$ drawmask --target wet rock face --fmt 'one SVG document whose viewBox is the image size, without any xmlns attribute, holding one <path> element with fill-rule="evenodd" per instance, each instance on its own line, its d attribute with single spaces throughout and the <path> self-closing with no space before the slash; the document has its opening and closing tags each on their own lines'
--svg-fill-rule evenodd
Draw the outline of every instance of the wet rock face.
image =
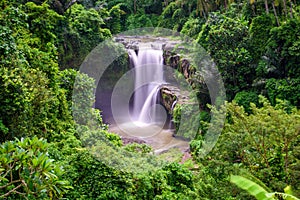
<svg viewBox="0 0 300 200">
<path fill-rule="evenodd" d="M 186 59 L 182 59 L 180 67 L 180 71 L 184 76 L 187 80 L 189 78 L 191 74 L 190 73 L 191 69 L 190 71 L 190 62 Z"/>
<path fill-rule="evenodd" d="M 177 70 L 179 66 L 180 60 L 180 56 L 176 54 L 174 55 L 170 54 L 172 53 L 165 50 L 164 51 L 164 56 L 163 54 L 164 60 L 164 64 L 167 65 L 168 65 L 174 69 L 176 69 Z"/>
<path fill-rule="evenodd" d="M 183 74 L 186 80 L 190 83 L 190 80 L 189 80 L 195 72 L 195 68 L 191 65 L 190 61 L 186 58 L 182 58 L 180 55 L 164 50 L 164 64 L 172 67 L 172 68 L 177 70 Z"/>
<path fill-rule="evenodd" d="M 163 86 L 160 90 L 161 100 L 160 98 L 160 103 L 165 107 L 169 114 L 172 114 L 173 110 L 173 106 L 174 107 L 177 100 L 177 97 L 173 89 L 173 92 L 171 88 L 167 86 Z"/>
<path fill-rule="evenodd" d="M 185 91 L 181 89 L 180 89 L 176 86 L 166 84 L 161 86 L 160 91 L 161 94 L 160 103 L 165 107 L 169 114 L 173 115 L 173 110 L 176 104 L 189 104 L 190 99 L 189 96 L 190 91 Z"/>
</svg>

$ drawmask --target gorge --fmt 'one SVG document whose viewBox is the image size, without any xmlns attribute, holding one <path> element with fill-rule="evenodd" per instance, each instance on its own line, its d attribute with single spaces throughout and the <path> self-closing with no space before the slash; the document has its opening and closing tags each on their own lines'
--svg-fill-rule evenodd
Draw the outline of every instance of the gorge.
<svg viewBox="0 0 300 200">
<path fill-rule="evenodd" d="M 124 102 L 118 100 L 116 109 L 118 116 L 113 115 L 113 110 L 112 105 L 114 101 L 113 96 L 114 96 L 113 89 L 106 91 L 105 95 L 99 95 L 98 107 L 103 111 L 102 115 L 106 123 L 110 124 L 110 131 L 114 132 L 120 135 L 125 143 L 135 142 L 142 143 L 146 143 L 152 146 L 156 153 L 162 152 L 174 147 L 178 148 L 184 152 L 189 150 L 188 141 L 181 138 L 175 137 L 174 126 L 172 123 L 172 111 L 177 102 L 182 104 L 188 101 L 188 94 L 183 94 L 177 86 L 174 77 L 174 69 L 181 67 L 180 60 L 177 55 L 173 55 L 166 51 L 166 47 L 170 48 L 170 42 L 168 45 L 160 41 L 139 41 L 136 44 L 136 39 L 128 43 L 122 39 L 118 39 L 127 48 L 128 56 L 128 69 L 130 72 L 127 78 L 134 80 L 127 86 L 133 88 L 132 94 L 127 97 L 115 95 L 115 99 L 123 99 Z M 111 97 L 105 100 L 100 98 L 102 96 Z M 169 64 L 166 65 L 167 62 L 172 62 L 173 66 Z M 172 43 L 175 47 L 176 42 Z M 124 106 L 118 106 L 124 103 Z M 170 55 L 170 58 L 165 57 Z M 99 93 L 104 93 L 101 90 Z M 128 102 L 125 100 L 129 98 Z M 126 110 L 123 112 L 120 110 Z"/>
</svg>

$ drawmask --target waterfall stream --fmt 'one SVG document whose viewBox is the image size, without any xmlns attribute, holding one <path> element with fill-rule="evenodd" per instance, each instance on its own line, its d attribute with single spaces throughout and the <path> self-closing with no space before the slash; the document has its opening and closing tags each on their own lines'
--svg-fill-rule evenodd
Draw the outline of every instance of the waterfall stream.
<svg viewBox="0 0 300 200">
<path fill-rule="evenodd" d="M 147 46 L 141 46 L 137 55 L 134 50 L 129 50 L 129 55 L 135 69 L 135 75 L 134 98 L 132 114 L 132 118 L 136 121 L 149 124 L 150 123 L 158 123 L 161 118 L 160 107 L 156 106 L 158 98 L 159 90 L 159 86 L 164 83 L 163 68 L 163 53 L 161 49 L 152 49 Z"/>
</svg>

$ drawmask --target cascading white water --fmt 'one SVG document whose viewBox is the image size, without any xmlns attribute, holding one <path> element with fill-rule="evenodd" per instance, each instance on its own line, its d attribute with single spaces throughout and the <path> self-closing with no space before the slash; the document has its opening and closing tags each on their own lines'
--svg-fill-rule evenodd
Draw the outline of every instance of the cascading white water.
<svg viewBox="0 0 300 200">
<path fill-rule="evenodd" d="M 129 50 L 129 55 L 135 69 L 135 81 L 133 107 L 132 116 L 135 121 L 146 123 L 151 123 L 158 122 L 159 118 L 159 112 L 156 112 L 156 107 L 155 105 L 157 101 L 159 90 L 159 86 L 164 82 L 163 71 L 163 54 L 162 50 L 152 49 L 146 46 L 139 47 L 138 56 L 134 50 Z"/>
<path fill-rule="evenodd" d="M 142 108 L 139 115 L 138 121 L 146 123 L 156 122 L 158 117 L 157 114 L 155 106 L 157 99 L 159 91 L 159 85 L 156 85 L 151 91 L 146 99 Z"/>
<path fill-rule="evenodd" d="M 164 70 L 167 70 L 163 66 L 163 53 L 161 49 L 156 47 L 154 50 L 151 46 L 140 46 L 137 54 L 135 50 L 128 50 L 128 54 L 130 58 L 131 66 L 135 68 L 121 78 L 116 85 L 112 94 L 111 107 L 114 119 L 114 123 L 109 126 L 110 131 L 115 132 L 126 138 L 131 137 L 144 139 L 142 140 L 151 145 L 156 152 L 162 152 L 175 147 L 188 149 L 189 143 L 178 138 L 173 137 L 173 129 L 166 129 L 166 123 L 169 118 L 168 114 L 163 106 L 159 104 L 160 91 L 161 85 L 165 85 L 167 83 L 164 79 Z M 134 82 L 132 82 L 133 78 L 134 75 Z"/>
</svg>

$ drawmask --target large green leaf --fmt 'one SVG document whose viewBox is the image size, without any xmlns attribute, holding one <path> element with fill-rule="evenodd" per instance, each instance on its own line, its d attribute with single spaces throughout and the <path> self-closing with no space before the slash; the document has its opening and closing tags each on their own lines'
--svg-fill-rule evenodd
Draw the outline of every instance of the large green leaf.
<svg viewBox="0 0 300 200">
<path fill-rule="evenodd" d="M 290 186 L 288 186 L 284 188 L 284 192 L 286 193 L 276 192 L 272 193 L 268 193 L 267 196 L 273 197 L 277 196 L 275 197 L 280 197 L 281 199 L 292 200 L 300 200 L 300 199 L 294 196 L 293 195 L 292 187 Z"/>
<path fill-rule="evenodd" d="M 283 193 L 277 192 L 273 192 L 275 193 L 268 193 L 267 196 L 269 197 L 273 197 L 277 196 L 275 197 L 280 197 L 280 199 L 293 200 L 300 200 L 300 199 L 290 194 Z"/>
<path fill-rule="evenodd" d="M 230 183 L 231 182 L 235 184 L 242 189 L 246 190 L 249 194 L 253 195 L 257 200 L 272 200 L 275 198 L 270 197 L 267 195 L 268 193 L 265 189 L 256 183 L 248 179 L 241 176 L 231 175 L 230 179 Z"/>
</svg>

